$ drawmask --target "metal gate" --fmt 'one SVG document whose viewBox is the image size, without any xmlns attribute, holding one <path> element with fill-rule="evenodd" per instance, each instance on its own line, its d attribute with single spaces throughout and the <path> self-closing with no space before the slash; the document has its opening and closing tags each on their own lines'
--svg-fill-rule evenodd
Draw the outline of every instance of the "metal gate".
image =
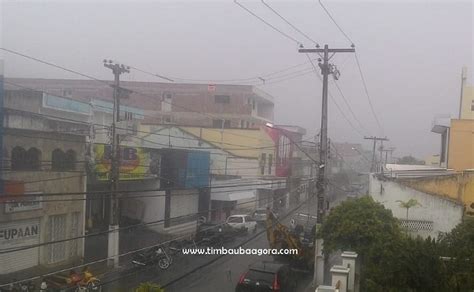
<svg viewBox="0 0 474 292">
<path fill-rule="evenodd" d="M 40 221 L 39 217 L 34 219 L 22 220 L 11 222 L 0 222 L 0 249 L 16 249 L 28 246 L 35 245 L 40 243 Z M 39 264 L 39 247 L 34 247 L 15 252 L 0 254 L 0 274 L 5 274 L 33 267 Z"/>
<path fill-rule="evenodd" d="M 67 214 L 51 216 L 50 215 L 48 225 L 49 229 L 50 241 L 54 241 L 66 239 L 66 228 Z M 66 259 L 66 246 L 67 242 L 60 242 L 49 245 L 49 263 L 55 263 L 63 261 Z"/>
</svg>

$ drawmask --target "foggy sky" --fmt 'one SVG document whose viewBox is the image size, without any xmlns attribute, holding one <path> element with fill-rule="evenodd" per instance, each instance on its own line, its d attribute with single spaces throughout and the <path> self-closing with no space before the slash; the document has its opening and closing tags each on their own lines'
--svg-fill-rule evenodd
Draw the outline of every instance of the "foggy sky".
<svg viewBox="0 0 474 292">
<path fill-rule="evenodd" d="M 229 79 L 254 77 L 307 61 L 306 56 L 297 52 L 297 45 L 271 29 L 228 0 L 211 2 L 198 1 L 94 2 L 79 1 L 53 2 L 24 2 L 2 1 L 2 47 L 12 49 L 104 79 L 112 79 L 111 71 L 102 67 L 102 59 L 107 58 L 167 76 L 202 79 Z M 450 1 L 439 2 L 421 1 L 338 2 L 325 0 L 326 6 L 355 43 L 375 109 L 384 131 L 379 130 L 371 113 L 353 55 L 349 54 L 336 55 L 331 61 L 341 70 L 340 85 L 353 110 L 367 130 L 360 130 L 366 135 L 386 135 L 390 140 L 389 146 L 397 147 L 394 156 L 412 154 L 421 158 L 439 152 L 440 136 L 429 131 L 435 114 L 450 114 L 456 118 L 459 109 L 460 73 L 463 65 L 468 65 L 469 83 L 473 81 L 473 6 L 471 1 L 458 2 Z M 301 125 L 313 136 L 319 129 L 321 104 L 321 82 L 312 74 L 278 83 L 258 86 L 275 97 L 275 119 L 277 123 Z M 268 1 L 266 2 L 322 45 L 327 43 L 331 47 L 350 47 L 349 43 L 328 18 L 316 1 Z M 72 74 L 5 53 L 5 77 L 62 78 L 81 78 Z M 368 144 L 343 118 L 330 99 L 329 106 L 329 135 L 334 140 Z M 243 1 L 245 6 L 311 48 L 311 43 L 288 26 L 258 1 Z M 350 113 L 334 85 L 330 82 L 332 95 L 355 127 L 360 128 Z M 163 81 L 132 70 L 131 74 L 123 75 L 122 80 L 141 81 Z"/>
</svg>

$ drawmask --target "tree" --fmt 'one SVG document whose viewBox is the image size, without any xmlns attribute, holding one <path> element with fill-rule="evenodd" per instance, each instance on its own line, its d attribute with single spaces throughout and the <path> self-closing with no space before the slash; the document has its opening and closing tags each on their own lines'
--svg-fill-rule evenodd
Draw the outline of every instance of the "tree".
<svg viewBox="0 0 474 292">
<path fill-rule="evenodd" d="M 368 291 L 370 279 L 378 279 L 386 277 L 381 264 L 385 258 L 394 258 L 398 249 L 398 244 L 403 236 L 400 229 L 398 222 L 393 216 L 390 210 L 385 209 L 383 205 L 374 201 L 371 197 L 366 196 L 357 199 L 344 201 L 338 206 L 331 210 L 330 214 L 326 217 L 317 235 L 323 238 L 324 242 L 324 254 L 328 255 L 332 252 L 340 250 L 350 250 L 358 253 L 361 267 L 361 290 Z M 382 279 L 382 283 L 388 280 Z"/>
<path fill-rule="evenodd" d="M 425 163 L 424 161 L 416 159 L 416 158 L 410 155 L 409 156 L 405 156 L 400 158 L 397 160 L 397 164 L 415 165 L 424 165 Z"/>
<path fill-rule="evenodd" d="M 421 206 L 421 204 L 415 199 L 411 198 L 411 199 L 405 202 L 406 201 L 397 200 L 396 202 L 400 203 L 400 207 L 402 208 L 406 208 L 406 220 L 408 220 L 408 217 L 409 209 L 416 206 Z"/>
<path fill-rule="evenodd" d="M 324 241 L 324 252 L 329 253 L 339 250 L 352 250 L 363 256 L 367 255 L 374 246 L 382 245 L 401 237 L 401 234 L 398 222 L 393 216 L 390 210 L 385 209 L 383 205 L 376 202 L 369 196 L 365 196 L 354 200 L 343 201 L 340 205 L 331 210 L 330 214 L 326 218 L 318 234 Z"/>
<path fill-rule="evenodd" d="M 474 219 L 466 219 L 465 221 L 459 224 L 449 233 L 440 237 L 441 253 L 439 254 L 443 257 L 449 279 L 449 282 L 453 288 L 453 291 L 470 291 L 474 290 Z"/>
</svg>

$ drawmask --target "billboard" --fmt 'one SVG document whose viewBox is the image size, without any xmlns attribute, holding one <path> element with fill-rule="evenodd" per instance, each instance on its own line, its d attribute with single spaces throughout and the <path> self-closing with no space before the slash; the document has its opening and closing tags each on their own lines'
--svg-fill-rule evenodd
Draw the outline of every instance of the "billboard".
<svg viewBox="0 0 474 292">
<path fill-rule="evenodd" d="M 120 146 L 120 157 L 119 180 L 140 180 L 149 177 L 155 177 L 155 172 L 156 156 L 151 153 L 149 149 L 137 147 Z M 113 154 L 111 145 L 101 144 L 94 145 L 95 161 L 96 163 L 95 168 L 98 180 L 109 180 L 111 172 L 111 165 Z"/>
</svg>

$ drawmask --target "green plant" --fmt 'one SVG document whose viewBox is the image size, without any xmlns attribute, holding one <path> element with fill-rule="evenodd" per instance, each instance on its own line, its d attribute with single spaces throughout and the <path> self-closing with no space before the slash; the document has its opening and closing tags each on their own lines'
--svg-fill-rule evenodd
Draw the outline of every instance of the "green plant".
<svg viewBox="0 0 474 292">
<path fill-rule="evenodd" d="M 136 292 L 164 292 L 165 290 L 159 285 L 154 283 L 148 282 L 144 283 L 142 283 L 133 291 Z"/>
</svg>

